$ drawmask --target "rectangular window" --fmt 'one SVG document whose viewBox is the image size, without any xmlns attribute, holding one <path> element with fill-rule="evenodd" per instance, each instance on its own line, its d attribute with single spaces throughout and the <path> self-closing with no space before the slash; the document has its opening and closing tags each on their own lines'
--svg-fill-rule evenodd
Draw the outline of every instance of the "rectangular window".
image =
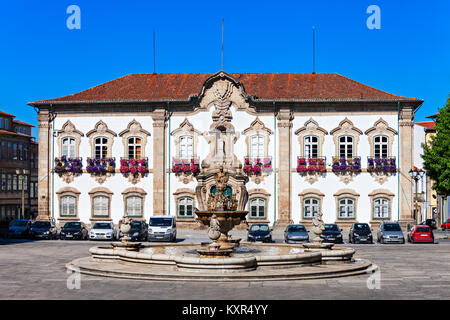
<svg viewBox="0 0 450 320">
<path fill-rule="evenodd" d="M 131 217 L 141 217 L 142 215 L 142 198 L 135 196 L 130 196 L 126 198 L 126 203 L 127 215 Z"/>
<path fill-rule="evenodd" d="M 109 215 L 108 208 L 109 210 L 109 198 L 105 196 L 97 196 L 93 198 L 93 216 L 96 217 L 108 217 Z"/>
<path fill-rule="evenodd" d="M 15 142 L 13 145 L 13 160 L 17 160 L 18 158 L 18 146 Z"/>
<path fill-rule="evenodd" d="M 7 191 L 11 191 L 12 189 L 12 176 L 13 175 L 9 174 L 7 176 Z"/>
<path fill-rule="evenodd" d="M 63 216 L 76 216 L 76 197 L 74 196 L 65 196 L 61 197 L 61 202 L 60 215 Z"/>
<path fill-rule="evenodd" d="M 19 175 L 18 178 L 18 190 L 22 190 L 23 182 L 23 175 Z"/>
<path fill-rule="evenodd" d="M 13 181 L 12 188 L 14 191 L 17 190 L 17 175 L 13 175 L 13 179 L 12 177 Z"/>
<path fill-rule="evenodd" d="M 7 183 L 6 174 L 1 174 L 1 189 L 2 191 L 6 191 L 6 185 Z"/>
<path fill-rule="evenodd" d="M 2 141 L 1 143 L 1 147 L 2 151 L 1 154 L 3 159 L 7 159 L 8 157 L 8 152 L 7 143 L 6 141 Z"/>
</svg>

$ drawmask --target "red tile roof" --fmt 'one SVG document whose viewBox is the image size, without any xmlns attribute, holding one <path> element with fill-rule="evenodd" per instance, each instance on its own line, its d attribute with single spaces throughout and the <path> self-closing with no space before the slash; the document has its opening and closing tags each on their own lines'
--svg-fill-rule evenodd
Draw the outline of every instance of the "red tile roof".
<svg viewBox="0 0 450 320">
<path fill-rule="evenodd" d="M 416 122 L 415 124 L 426 128 L 427 129 L 435 129 L 436 122 L 434 121 L 431 121 L 427 122 Z"/>
<path fill-rule="evenodd" d="M 13 120 L 13 123 L 16 124 L 30 127 L 34 127 L 35 126 L 21 121 L 15 120 Z"/>
<path fill-rule="evenodd" d="M 317 74 L 305 73 L 242 73 L 230 75 L 243 84 L 246 93 L 260 100 L 303 100 L 312 101 L 335 100 L 347 101 L 362 100 L 395 100 L 404 100 L 423 101 L 417 99 L 395 95 L 376 89 L 335 73 L 321 73 Z M 138 101 L 179 100 L 187 100 L 191 97 L 199 94 L 204 83 L 212 74 L 130 74 L 71 95 L 53 99 L 36 101 L 29 104 L 76 102 L 115 102 Z"/>
<path fill-rule="evenodd" d="M 6 116 L 15 118 L 15 116 L 11 114 L 1 111 L 0 112 L 0 116 Z"/>
<path fill-rule="evenodd" d="M 437 113 L 436 113 L 432 115 L 426 117 L 426 118 L 430 118 L 433 119 L 438 117 L 436 116 L 440 114 L 440 112 L 439 112 Z"/>
</svg>

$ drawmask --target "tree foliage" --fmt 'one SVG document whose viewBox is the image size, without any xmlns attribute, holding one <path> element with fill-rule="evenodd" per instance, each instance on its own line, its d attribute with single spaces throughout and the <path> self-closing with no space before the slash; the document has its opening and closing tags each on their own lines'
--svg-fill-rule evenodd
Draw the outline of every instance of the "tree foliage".
<svg viewBox="0 0 450 320">
<path fill-rule="evenodd" d="M 442 109 L 440 109 L 436 119 L 436 135 L 431 137 L 429 145 L 423 144 L 424 153 L 423 153 L 422 157 L 424 161 L 424 167 L 429 177 L 435 181 L 433 188 L 439 195 L 450 196 L 450 94 L 445 105 Z"/>
</svg>

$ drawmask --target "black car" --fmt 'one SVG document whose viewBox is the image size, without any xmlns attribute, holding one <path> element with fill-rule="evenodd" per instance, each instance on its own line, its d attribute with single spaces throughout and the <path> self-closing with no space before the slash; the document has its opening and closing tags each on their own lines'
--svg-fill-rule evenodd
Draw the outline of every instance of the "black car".
<svg viewBox="0 0 450 320">
<path fill-rule="evenodd" d="M 146 222 L 144 221 L 132 221 L 131 224 L 131 228 L 128 236 L 131 238 L 131 241 L 148 241 L 148 226 Z M 119 230 L 119 239 L 123 237 L 123 233 Z"/>
<path fill-rule="evenodd" d="M 366 223 L 353 223 L 351 227 L 349 233 L 349 242 L 352 243 L 373 243 L 373 237 L 370 226 Z"/>
<path fill-rule="evenodd" d="M 32 221 L 30 220 L 13 220 L 9 225 L 7 236 L 9 238 L 28 238 L 32 223 Z"/>
<path fill-rule="evenodd" d="M 264 224 L 260 223 L 262 224 L 253 224 L 249 227 L 248 232 L 247 241 L 253 241 L 272 242 L 272 238 L 271 229 L 268 224 Z"/>
<path fill-rule="evenodd" d="M 72 239 L 87 240 L 88 238 L 88 230 L 86 226 L 83 222 L 66 222 L 64 226 L 61 228 L 60 235 L 60 239 L 63 240 L 68 239 Z"/>
<path fill-rule="evenodd" d="M 325 229 L 321 235 L 319 236 L 325 241 L 323 242 L 334 243 L 343 243 L 343 237 L 341 232 L 342 230 L 335 224 L 325 224 Z"/>
<path fill-rule="evenodd" d="M 435 219 L 427 219 L 421 223 L 419 224 L 422 225 L 427 225 L 433 230 L 437 229 L 437 224 Z"/>
<path fill-rule="evenodd" d="M 35 222 L 34 222 L 29 233 L 31 239 L 38 239 L 36 238 L 52 240 L 57 238 L 57 231 L 56 227 L 52 222 L 48 221 L 37 221 Z"/>
</svg>

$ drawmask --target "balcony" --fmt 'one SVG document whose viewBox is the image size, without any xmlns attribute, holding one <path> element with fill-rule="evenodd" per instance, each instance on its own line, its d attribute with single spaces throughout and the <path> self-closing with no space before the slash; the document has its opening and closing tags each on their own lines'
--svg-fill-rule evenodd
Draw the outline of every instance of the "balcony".
<svg viewBox="0 0 450 320">
<path fill-rule="evenodd" d="M 338 173 L 353 173 L 360 172 L 361 170 L 361 157 L 346 158 L 334 157 L 333 156 L 332 162 L 333 160 L 332 167 L 332 171 Z"/>
<path fill-rule="evenodd" d="M 87 158 L 87 162 L 86 171 L 91 174 L 98 175 L 103 175 L 109 173 L 114 173 L 116 164 L 115 163 L 115 159 L 114 157 L 112 158 L 103 158 L 99 159 L 91 158 Z"/>
<path fill-rule="evenodd" d="M 262 173 L 268 173 L 272 171 L 272 157 L 250 157 L 246 156 L 248 157 L 244 157 L 244 163 L 243 170 L 245 174 L 250 175 L 258 175 Z"/>
<path fill-rule="evenodd" d="M 82 172 L 82 158 L 78 157 L 79 158 L 69 158 L 65 156 L 63 156 L 59 158 L 55 158 L 55 163 L 54 172 L 60 175 L 60 176 L 64 174 L 71 173 L 75 175 L 83 173 Z"/>
<path fill-rule="evenodd" d="M 128 176 L 130 175 L 135 176 L 135 177 L 139 175 L 144 176 L 149 172 L 148 167 L 148 159 L 147 157 L 138 159 L 132 158 L 128 158 L 122 157 L 120 160 L 120 171 L 124 176 Z"/>
<path fill-rule="evenodd" d="M 397 171 L 396 164 L 396 157 L 382 158 L 367 157 L 368 165 L 367 170 L 368 172 L 383 173 L 394 173 Z"/>
<path fill-rule="evenodd" d="M 175 175 L 191 175 L 196 176 L 200 171 L 199 162 L 199 158 L 172 158 L 172 173 L 175 173 Z"/>
<path fill-rule="evenodd" d="M 297 157 L 297 172 L 301 174 L 314 173 L 321 173 L 321 174 L 326 172 L 326 157 L 310 158 L 301 157 Z"/>
</svg>

